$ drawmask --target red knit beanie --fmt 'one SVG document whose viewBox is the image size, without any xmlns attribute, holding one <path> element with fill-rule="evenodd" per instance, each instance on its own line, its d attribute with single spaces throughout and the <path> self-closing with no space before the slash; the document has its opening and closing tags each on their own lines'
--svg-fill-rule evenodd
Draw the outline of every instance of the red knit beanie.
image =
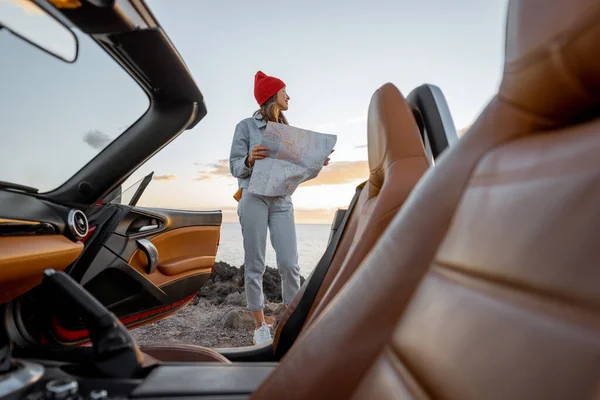
<svg viewBox="0 0 600 400">
<path fill-rule="evenodd" d="M 258 71 L 255 76 L 254 91 L 254 96 L 260 107 L 261 106 L 281 89 L 285 87 L 285 83 L 281 80 L 277 78 L 266 75 L 262 71 Z"/>
</svg>

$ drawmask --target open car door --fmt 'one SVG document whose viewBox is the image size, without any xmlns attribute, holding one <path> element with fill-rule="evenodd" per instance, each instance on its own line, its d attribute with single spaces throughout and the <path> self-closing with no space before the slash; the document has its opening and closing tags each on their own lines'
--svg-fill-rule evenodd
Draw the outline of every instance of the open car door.
<svg viewBox="0 0 600 400">
<path fill-rule="evenodd" d="M 89 218 L 92 233 L 85 242 L 85 248 L 82 257 L 68 269 L 68 273 L 120 319 L 129 329 L 164 317 L 178 310 L 190 302 L 210 276 L 214 265 L 219 241 L 222 218 L 222 211 L 184 211 L 134 207 L 152 179 L 152 172 L 106 204 L 97 205 Z M 82 322 L 71 313 L 59 311 L 52 320 L 52 335 L 59 341 L 65 343 L 75 343 L 88 340 L 88 333 L 83 327 Z"/>
</svg>

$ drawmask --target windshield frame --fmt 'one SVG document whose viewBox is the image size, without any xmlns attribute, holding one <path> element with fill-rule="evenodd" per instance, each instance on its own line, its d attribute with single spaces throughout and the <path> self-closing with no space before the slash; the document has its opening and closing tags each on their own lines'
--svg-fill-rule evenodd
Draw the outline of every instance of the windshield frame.
<svg viewBox="0 0 600 400">
<path fill-rule="evenodd" d="M 58 188 L 42 194 L 28 193 L 60 204 L 76 205 L 80 208 L 86 208 L 96 203 L 121 184 L 141 165 L 184 131 L 193 128 L 207 113 L 202 94 L 177 50 L 143 1 L 130 2 L 130 6 L 125 13 L 116 3 L 111 10 L 102 9 L 105 19 L 99 21 L 93 9 L 91 13 L 88 4 L 85 9 L 64 9 L 59 11 L 82 32 L 86 33 L 136 81 L 149 97 L 149 107 L 143 115 Z M 114 33 L 115 23 L 124 28 L 118 33 Z"/>
</svg>

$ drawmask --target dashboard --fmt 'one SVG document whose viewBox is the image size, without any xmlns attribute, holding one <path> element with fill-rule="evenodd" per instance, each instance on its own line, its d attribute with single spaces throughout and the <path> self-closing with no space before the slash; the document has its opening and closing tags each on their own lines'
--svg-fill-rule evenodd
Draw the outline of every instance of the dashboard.
<svg viewBox="0 0 600 400">
<path fill-rule="evenodd" d="M 80 210 L 57 205 L 26 194 L 0 190 L 0 204 L 2 204 L 2 213 L 0 217 L 0 279 L 2 286 L 0 293 L 0 304 L 5 303 L 21 295 L 40 283 L 43 271 L 49 268 L 63 270 L 78 258 L 83 250 L 84 246 L 81 240 L 90 232 L 86 215 Z"/>
</svg>

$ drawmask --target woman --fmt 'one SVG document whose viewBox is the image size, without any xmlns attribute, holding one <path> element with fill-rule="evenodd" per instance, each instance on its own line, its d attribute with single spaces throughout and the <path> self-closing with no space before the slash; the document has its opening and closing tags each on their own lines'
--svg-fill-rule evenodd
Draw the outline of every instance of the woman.
<svg viewBox="0 0 600 400">
<path fill-rule="evenodd" d="M 265 269 L 265 260 L 267 226 L 271 235 L 271 242 L 276 253 L 277 265 L 282 281 L 282 300 L 287 307 L 300 288 L 300 278 L 293 206 L 290 196 L 281 196 L 273 197 L 257 195 L 247 191 L 254 163 L 267 157 L 267 148 L 260 145 L 268 121 L 285 124 L 289 124 L 283 112 L 287 110 L 290 98 L 287 94 L 284 82 L 277 78 L 269 76 L 260 71 L 255 74 L 254 95 L 260 107 L 252 117 L 243 120 L 237 124 L 231 148 L 230 159 L 230 170 L 232 175 L 238 179 L 239 190 L 235 197 L 239 201 L 238 214 L 242 230 L 244 251 L 245 277 L 245 290 L 249 309 L 253 315 L 256 327 L 253 338 L 254 344 L 264 344 L 272 340 L 269 326 L 265 323 L 264 312 L 263 276 Z"/>
</svg>

